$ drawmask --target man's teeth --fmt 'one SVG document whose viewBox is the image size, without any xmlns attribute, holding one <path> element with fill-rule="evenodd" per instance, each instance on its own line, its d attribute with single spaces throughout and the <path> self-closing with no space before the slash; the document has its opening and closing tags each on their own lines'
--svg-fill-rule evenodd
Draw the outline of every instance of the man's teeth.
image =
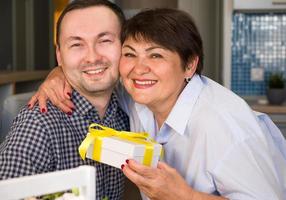
<svg viewBox="0 0 286 200">
<path fill-rule="evenodd" d="M 85 73 L 90 74 L 98 74 L 104 71 L 104 69 L 99 69 L 95 70 L 91 70 L 85 71 Z"/>
<path fill-rule="evenodd" d="M 137 84 L 144 85 L 149 85 L 154 84 L 157 82 L 152 80 L 146 81 L 141 81 L 135 80 L 136 85 Z"/>
</svg>

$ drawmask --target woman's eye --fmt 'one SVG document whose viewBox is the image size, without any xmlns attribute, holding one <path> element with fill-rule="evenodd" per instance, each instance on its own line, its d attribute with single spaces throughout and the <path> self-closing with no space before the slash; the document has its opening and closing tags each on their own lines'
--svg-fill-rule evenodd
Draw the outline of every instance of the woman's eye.
<svg viewBox="0 0 286 200">
<path fill-rule="evenodd" d="M 123 56 L 126 57 L 135 57 L 135 55 L 131 53 L 124 53 Z"/>
<path fill-rule="evenodd" d="M 152 58 L 163 58 L 163 56 L 157 53 L 154 53 L 149 56 Z"/>
</svg>

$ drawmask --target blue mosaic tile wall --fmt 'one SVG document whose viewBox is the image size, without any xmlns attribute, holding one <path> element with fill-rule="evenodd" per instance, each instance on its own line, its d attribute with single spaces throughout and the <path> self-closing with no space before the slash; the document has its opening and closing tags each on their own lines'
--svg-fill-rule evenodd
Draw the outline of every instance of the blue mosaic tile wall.
<svg viewBox="0 0 286 200">
<path fill-rule="evenodd" d="M 276 72 L 283 72 L 285 77 L 286 70 L 286 13 L 249 13 L 233 12 L 232 43 L 232 66 L 231 89 L 239 95 L 265 95 L 267 87 L 267 82 L 271 73 Z M 250 75 L 251 69 L 256 67 L 260 67 L 264 68 L 264 81 L 251 81 Z"/>
</svg>

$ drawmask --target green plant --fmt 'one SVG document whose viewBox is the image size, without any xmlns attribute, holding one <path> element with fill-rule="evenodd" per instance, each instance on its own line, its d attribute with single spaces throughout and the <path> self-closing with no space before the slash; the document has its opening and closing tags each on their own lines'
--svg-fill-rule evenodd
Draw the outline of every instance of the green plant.
<svg viewBox="0 0 286 200">
<path fill-rule="evenodd" d="M 285 84 L 285 80 L 282 73 L 273 73 L 275 74 L 271 74 L 269 78 L 268 84 L 269 88 L 284 88 Z"/>
</svg>

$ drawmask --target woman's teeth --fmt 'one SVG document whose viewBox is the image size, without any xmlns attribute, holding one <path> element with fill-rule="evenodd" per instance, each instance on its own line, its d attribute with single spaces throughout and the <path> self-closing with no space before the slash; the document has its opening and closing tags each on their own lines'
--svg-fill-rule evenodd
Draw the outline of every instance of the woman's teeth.
<svg viewBox="0 0 286 200">
<path fill-rule="evenodd" d="M 141 85 L 151 85 L 156 83 L 157 82 L 152 80 L 146 81 L 141 81 L 135 80 L 135 83 Z"/>
</svg>

